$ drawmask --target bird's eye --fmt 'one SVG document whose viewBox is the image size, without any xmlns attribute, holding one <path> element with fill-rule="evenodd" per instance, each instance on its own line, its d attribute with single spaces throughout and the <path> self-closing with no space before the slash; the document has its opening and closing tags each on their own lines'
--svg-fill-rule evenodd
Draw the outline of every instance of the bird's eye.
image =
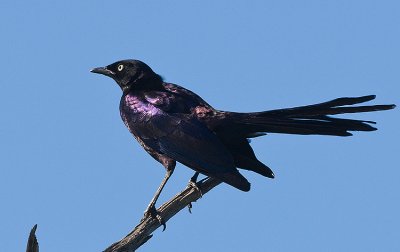
<svg viewBox="0 0 400 252">
<path fill-rule="evenodd" d="M 118 65 L 117 69 L 118 71 L 122 71 L 124 67 L 121 63 L 120 65 Z"/>
</svg>

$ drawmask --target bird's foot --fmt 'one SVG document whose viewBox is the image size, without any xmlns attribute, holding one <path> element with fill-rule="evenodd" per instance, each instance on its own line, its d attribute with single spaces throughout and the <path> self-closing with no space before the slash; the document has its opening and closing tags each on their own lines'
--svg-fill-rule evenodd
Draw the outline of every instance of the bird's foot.
<svg viewBox="0 0 400 252">
<path fill-rule="evenodd" d="M 187 205 L 189 213 L 191 214 L 192 213 L 191 209 L 193 208 L 192 202 L 191 202 Z"/>
<path fill-rule="evenodd" d="M 190 179 L 187 187 L 191 188 L 189 187 L 191 187 L 195 189 L 195 190 L 199 192 L 200 196 L 200 199 L 203 195 L 202 191 L 200 187 L 202 183 L 203 180 L 202 180 L 198 182 L 194 181 L 191 179 Z"/>
<path fill-rule="evenodd" d="M 190 188 L 190 187 L 195 189 L 195 190 L 199 192 L 200 196 L 200 199 L 203 195 L 202 191 L 200 187 L 200 186 L 202 183 L 204 179 L 203 179 L 200 181 L 196 182 L 197 178 L 196 176 L 196 178 L 192 177 L 189 181 L 188 186 L 186 187 Z M 188 209 L 189 213 L 192 213 L 191 210 L 193 206 L 192 207 L 192 203 L 189 203 L 188 205 Z"/>
<path fill-rule="evenodd" d="M 145 210 L 144 215 L 141 221 L 142 221 L 147 218 L 150 217 L 157 219 L 160 224 L 161 225 L 163 226 L 163 230 L 161 231 L 165 231 L 166 227 L 166 223 L 155 207 L 154 205 L 151 205 Z"/>
</svg>

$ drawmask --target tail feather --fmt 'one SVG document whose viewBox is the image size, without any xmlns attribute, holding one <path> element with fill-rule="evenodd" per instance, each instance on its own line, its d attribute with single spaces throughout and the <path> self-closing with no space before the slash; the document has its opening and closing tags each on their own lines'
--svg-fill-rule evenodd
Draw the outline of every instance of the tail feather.
<svg viewBox="0 0 400 252">
<path fill-rule="evenodd" d="M 234 113 L 236 130 L 240 131 L 248 137 L 260 132 L 279 133 L 310 135 L 310 134 L 319 135 L 350 136 L 353 135 L 348 131 L 373 131 L 377 129 L 369 124 L 376 124 L 372 121 L 367 121 L 350 119 L 334 118 L 327 115 L 379 111 L 393 109 L 395 105 L 348 106 L 370 101 L 375 99 L 375 95 L 368 95 L 370 96 L 338 98 L 327 102 L 311 105 L 291 108 L 266 111 L 253 113 Z"/>
<path fill-rule="evenodd" d="M 258 160 L 254 157 L 248 157 L 241 155 L 236 157 L 236 163 L 237 167 L 244 169 L 253 171 L 259 174 L 269 178 L 274 178 L 275 176 L 272 170 L 267 166 Z"/>
<path fill-rule="evenodd" d="M 369 96 L 353 97 L 348 97 L 338 98 L 327 102 L 311 105 L 290 108 L 273 110 L 254 113 L 255 115 L 274 116 L 294 117 L 299 116 L 332 115 L 338 114 L 349 113 L 368 112 L 386 110 L 393 109 L 396 105 L 376 105 L 366 106 L 342 107 L 348 105 L 353 105 L 362 103 L 373 100 L 377 97 L 374 95 L 367 95 Z"/>
<path fill-rule="evenodd" d="M 229 172 L 213 174 L 213 177 L 215 177 L 228 184 L 238 189 L 246 192 L 250 190 L 250 184 L 246 178 L 236 170 L 236 172 Z"/>
</svg>

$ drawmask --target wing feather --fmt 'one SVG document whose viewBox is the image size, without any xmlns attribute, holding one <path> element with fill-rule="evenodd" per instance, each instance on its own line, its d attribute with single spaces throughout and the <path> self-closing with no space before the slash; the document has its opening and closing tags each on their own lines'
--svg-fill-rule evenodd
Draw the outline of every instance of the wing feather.
<svg viewBox="0 0 400 252">
<path fill-rule="evenodd" d="M 173 115 L 169 114 L 165 114 L 156 116 L 159 118 L 147 121 L 148 125 L 147 129 L 152 129 L 153 132 L 157 132 L 156 137 L 151 139 L 143 139 L 144 142 L 152 148 L 197 171 L 208 176 L 215 177 L 241 190 L 246 191 L 250 190 L 250 184 L 238 171 L 235 166 L 233 157 L 223 144 L 220 141 L 217 136 L 198 120 L 178 114 Z"/>
</svg>

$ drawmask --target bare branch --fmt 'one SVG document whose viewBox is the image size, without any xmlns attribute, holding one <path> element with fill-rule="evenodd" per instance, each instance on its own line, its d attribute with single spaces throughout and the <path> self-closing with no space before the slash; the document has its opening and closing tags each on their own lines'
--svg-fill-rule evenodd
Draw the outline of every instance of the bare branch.
<svg viewBox="0 0 400 252">
<path fill-rule="evenodd" d="M 208 178 L 197 186 L 201 189 L 201 194 L 196 188 L 188 187 L 171 199 L 159 207 L 157 210 L 159 214 L 163 219 L 163 220 L 167 221 L 180 211 L 186 207 L 192 202 L 196 201 L 209 191 L 216 186 L 221 183 L 219 180 L 212 178 Z M 162 226 L 157 219 L 150 216 L 141 221 L 126 237 L 110 246 L 103 252 L 132 252 L 134 251 L 146 242 L 152 237 L 152 233 L 158 228 Z"/>
<path fill-rule="evenodd" d="M 26 252 L 39 252 L 39 247 L 35 233 L 37 228 L 37 225 L 35 225 L 31 230 L 30 234 L 28 239 Z"/>
</svg>

